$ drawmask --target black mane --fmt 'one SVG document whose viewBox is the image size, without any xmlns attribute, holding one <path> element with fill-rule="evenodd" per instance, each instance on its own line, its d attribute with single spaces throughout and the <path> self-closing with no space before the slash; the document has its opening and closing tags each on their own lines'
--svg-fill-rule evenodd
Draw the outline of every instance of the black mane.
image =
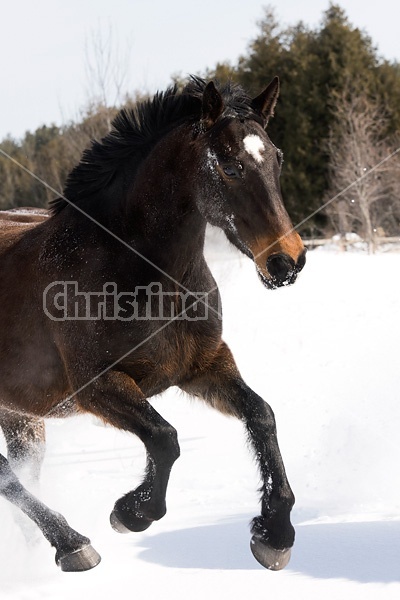
<svg viewBox="0 0 400 600">
<path fill-rule="evenodd" d="M 66 206 L 103 189 L 109 184 L 116 172 L 119 165 L 128 158 L 135 158 L 137 167 L 151 149 L 166 133 L 179 124 L 186 122 L 200 123 L 202 114 L 202 96 L 207 83 L 204 79 L 192 76 L 183 91 L 178 91 L 177 86 L 171 86 L 166 91 L 156 93 L 154 97 L 139 103 L 133 108 L 123 108 L 113 120 L 111 131 L 100 141 L 93 141 L 90 147 L 83 152 L 81 160 L 68 176 L 62 197 L 51 200 L 50 207 L 52 214 L 57 214 Z M 216 84 L 224 100 L 225 109 L 220 118 L 237 116 L 242 119 L 258 118 L 251 107 L 251 99 L 240 86 L 229 82 L 223 86 Z"/>
</svg>

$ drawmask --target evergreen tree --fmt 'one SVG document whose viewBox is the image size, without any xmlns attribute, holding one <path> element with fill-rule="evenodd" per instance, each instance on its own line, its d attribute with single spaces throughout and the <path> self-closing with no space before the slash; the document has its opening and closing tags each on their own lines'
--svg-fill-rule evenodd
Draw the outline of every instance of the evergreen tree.
<svg viewBox="0 0 400 600">
<path fill-rule="evenodd" d="M 236 78 L 254 93 L 262 89 L 266 81 L 277 74 L 281 80 L 281 96 L 276 109 L 275 119 L 270 122 L 269 131 L 271 138 L 284 151 L 285 163 L 281 180 L 284 199 L 294 222 L 299 222 L 321 206 L 328 186 L 328 141 L 333 121 L 332 94 L 340 93 L 346 88 L 351 89 L 351 94 L 358 94 L 361 90 L 372 96 L 386 95 L 386 103 L 392 112 L 391 127 L 395 128 L 400 118 L 400 103 L 396 103 L 393 97 L 400 98 L 400 83 L 398 66 L 387 63 L 380 64 L 370 38 L 364 33 L 350 24 L 343 10 L 333 3 L 324 14 L 321 24 L 316 30 L 309 29 L 301 22 L 293 27 L 281 29 L 272 10 L 268 8 L 260 25 L 260 33 L 250 45 L 248 55 L 239 61 Z M 320 214 L 307 223 L 306 232 L 313 233 L 324 227 L 325 217 Z"/>
</svg>

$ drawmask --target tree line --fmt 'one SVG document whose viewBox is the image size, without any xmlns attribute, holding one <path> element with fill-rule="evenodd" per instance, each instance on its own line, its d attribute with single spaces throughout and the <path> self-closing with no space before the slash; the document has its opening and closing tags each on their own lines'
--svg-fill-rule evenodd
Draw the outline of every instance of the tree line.
<svg viewBox="0 0 400 600">
<path fill-rule="evenodd" d="M 320 236 L 351 231 L 358 233 L 372 244 L 376 235 L 398 235 L 400 222 L 400 152 L 396 152 L 400 145 L 400 64 L 380 57 L 369 36 L 351 24 L 341 6 L 331 4 L 317 27 L 311 28 L 301 22 L 289 27 L 281 27 L 272 8 L 266 8 L 259 24 L 258 34 L 249 44 L 247 53 L 234 64 L 228 63 L 218 64 L 201 74 L 208 78 L 233 79 L 255 96 L 277 74 L 281 82 L 281 96 L 268 130 L 271 140 L 285 152 L 281 183 L 284 200 L 294 223 L 304 222 L 302 232 L 307 235 Z M 62 190 L 66 177 L 92 138 L 100 139 L 107 132 L 118 107 L 110 107 L 103 101 L 94 100 L 82 113 L 78 121 L 62 126 L 44 126 L 18 140 L 7 138 L 0 143 L 0 147 L 50 185 L 52 189 L 48 189 L 8 160 L 0 159 L 0 208 L 23 206 L 45 206 L 55 194 L 53 190 Z M 125 100 L 132 104 L 139 98 L 135 95 Z"/>
</svg>

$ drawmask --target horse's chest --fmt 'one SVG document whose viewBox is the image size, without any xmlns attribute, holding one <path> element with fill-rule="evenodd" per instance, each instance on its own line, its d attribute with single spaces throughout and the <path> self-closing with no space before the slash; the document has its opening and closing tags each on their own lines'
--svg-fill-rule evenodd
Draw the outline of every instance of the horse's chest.
<svg viewBox="0 0 400 600">
<path fill-rule="evenodd" d="M 179 328 L 169 327 L 166 332 L 160 332 L 151 347 L 145 348 L 138 361 L 133 365 L 132 374 L 136 382 L 147 396 L 159 393 L 172 385 L 179 385 L 179 382 L 192 376 L 197 372 L 201 371 L 214 355 L 220 339 L 219 333 L 215 329 L 212 333 L 205 330 L 201 331 L 197 328 L 186 329 L 183 336 Z"/>
</svg>

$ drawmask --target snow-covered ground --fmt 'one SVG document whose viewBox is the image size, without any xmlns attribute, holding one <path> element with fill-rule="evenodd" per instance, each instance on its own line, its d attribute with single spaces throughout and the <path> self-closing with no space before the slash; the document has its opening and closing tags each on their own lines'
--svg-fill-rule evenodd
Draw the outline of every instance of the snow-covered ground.
<svg viewBox="0 0 400 600">
<path fill-rule="evenodd" d="M 98 567 L 86 573 L 63 573 L 54 565 L 54 552 L 43 539 L 29 546 L 12 519 L 8 503 L 0 503 L 0 600 L 120 599 L 124 598 L 242 600 L 246 598 L 386 600 L 400 598 L 400 380 L 399 357 L 400 331 L 400 254 L 370 255 L 309 251 L 306 268 L 294 286 L 272 292 L 263 288 L 250 261 L 215 245 L 208 252 L 223 295 L 225 337 L 233 351 L 245 380 L 272 405 L 277 419 L 280 445 L 288 475 L 297 500 L 293 514 L 297 535 L 290 565 L 282 572 L 269 572 L 256 563 L 249 549 L 249 520 L 259 512 L 256 469 L 246 443 L 242 425 L 172 390 L 153 401 L 157 409 L 178 429 L 182 453 L 172 472 L 167 500 L 167 516 L 142 534 L 119 535 L 112 530 L 107 519 L 116 499 L 140 482 L 145 456 L 141 444 L 130 436 L 83 417 L 48 422 L 48 451 L 43 470 L 41 496 L 49 506 L 64 513 L 71 525 L 90 538 L 103 559 Z"/>
</svg>

